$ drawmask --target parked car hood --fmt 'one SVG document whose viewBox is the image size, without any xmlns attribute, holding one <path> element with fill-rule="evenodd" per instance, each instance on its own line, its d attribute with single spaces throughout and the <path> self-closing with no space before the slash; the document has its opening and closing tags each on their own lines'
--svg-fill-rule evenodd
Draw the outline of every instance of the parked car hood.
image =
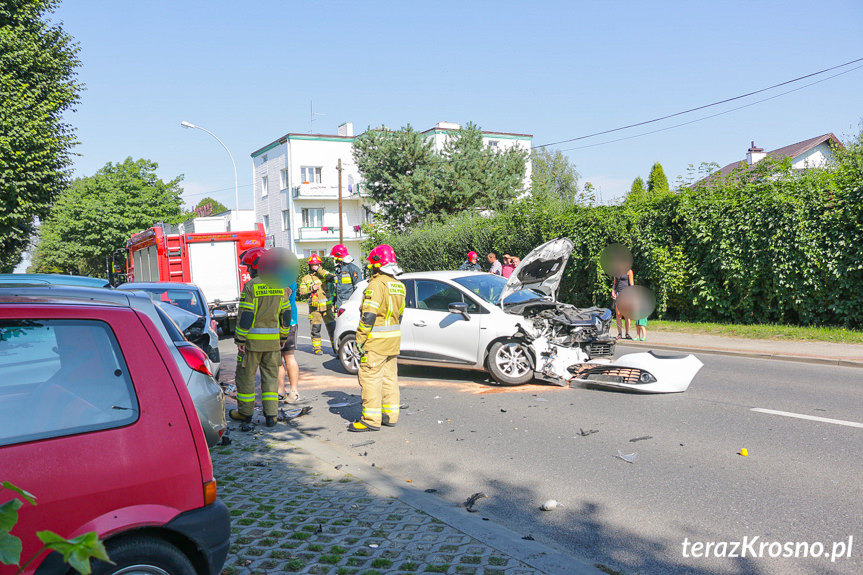
<svg viewBox="0 0 863 575">
<path fill-rule="evenodd" d="M 567 263 L 574 246 L 572 241 L 565 237 L 549 241 L 534 249 L 524 258 L 513 272 L 503 290 L 500 300 L 502 306 L 507 296 L 524 289 L 530 289 L 538 291 L 555 299 Z"/>
</svg>

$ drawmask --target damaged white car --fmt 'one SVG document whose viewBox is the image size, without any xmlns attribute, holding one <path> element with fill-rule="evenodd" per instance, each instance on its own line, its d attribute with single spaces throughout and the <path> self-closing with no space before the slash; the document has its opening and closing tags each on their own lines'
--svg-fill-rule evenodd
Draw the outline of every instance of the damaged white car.
<svg viewBox="0 0 863 575">
<path fill-rule="evenodd" d="M 509 279 L 482 272 L 437 271 L 401 274 L 398 278 L 407 286 L 406 308 L 402 319 L 400 363 L 488 371 L 497 383 L 514 385 L 526 383 L 536 378 L 562 386 L 586 378 L 593 384 L 622 386 L 661 383 L 666 379 L 653 373 L 650 359 L 630 368 L 638 375 L 633 383 L 631 375 L 621 377 L 615 372 L 600 376 L 592 371 L 620 365 L 621 360 L 647 354 L 632 354 L 612 363 L 616 340 L 608 334 L 613 312 L 604 308 L 579 308 L 556 301 L 558 288 L 573 246 L 569 239 L 561 238 L 542 245 L 525 257 Z M 360 365 L 354 338 L 363 290 L 362 284 L 339 310 L 335 334 L 340 362 L 346 371 L 355 375 Z M 657 359 L 663 366 L 656 369 L 658 373 L 677 363 L 677 359 Z M 649 372 L 652 379 L 642 380 L 642 372 Z M 654 388 L 646 391 L 684 391 Z"/>
</svg>

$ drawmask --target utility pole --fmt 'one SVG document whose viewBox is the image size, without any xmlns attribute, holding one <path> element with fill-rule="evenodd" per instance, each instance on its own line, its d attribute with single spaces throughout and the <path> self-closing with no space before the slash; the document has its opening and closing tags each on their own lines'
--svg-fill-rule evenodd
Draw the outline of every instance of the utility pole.
<svg viewBox="0 0 863 575">
<path fill-rule="evenodd" d="M 342 196 L 342 162 L 340 157 L 337 164 L 338 176 L 338 215 L 340 244 L 344 243 L 343 234 L 343 218 L 342 211 L 343 213 Z"/>
</svg>

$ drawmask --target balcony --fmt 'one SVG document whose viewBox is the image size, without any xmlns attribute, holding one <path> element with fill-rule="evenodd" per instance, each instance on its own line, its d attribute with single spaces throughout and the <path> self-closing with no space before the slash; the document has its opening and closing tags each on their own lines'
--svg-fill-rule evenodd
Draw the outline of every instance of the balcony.
<svg viewBox="0 0 863 575">
<path fill-rule="evenodd" d="M 302 227 L 298 229 L 299 235 L 296 241 L 339 241 L 339 227 Z M 368 234 L 364 233 L 360 226 L 351 226 L 344 230 L 344 240 L 364 240 L 368 238 Z"/>
<path fill-rule="evenodd" d="M 292 188 L 292 198 L 297 199 L 332 200 L 338 200 L 338 186 L 328 186 L 321 184 L 302 184 Z M 348 191 L 348 186 L 343 184 L 342 191 L 342 200 L 359 200 L 368 197 L 365 188 L 360 184 L 354 184 L 352 190 Z"/>
</svg>

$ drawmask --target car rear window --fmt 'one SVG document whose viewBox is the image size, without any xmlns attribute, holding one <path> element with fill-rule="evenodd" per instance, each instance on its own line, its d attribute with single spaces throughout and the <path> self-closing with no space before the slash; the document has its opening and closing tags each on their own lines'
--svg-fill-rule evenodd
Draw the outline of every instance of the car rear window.
<svg viewBox="0 0 863 575">
<path fill-rule="evenodd" d="M 94 320 L 0 320 L 0 436 L 0 445 L 5 445 L 119 427 L 136 421 L 139 413 L 137 400 L 127 367 L 114 334 L 106 323 Z"/>
<path fill-rule="evenodd" d="M 203 302 L 201 297 L 197 290 L 191 289 L 181 289 L 173 288 L 169 289 L 159 288 L 134 288 L 137 290 L 146 292 L 150 296 L 153 301 L 159 301 L 167 303 L 189 312 L 202 316 L 206 315 Z"/>
</svg>

